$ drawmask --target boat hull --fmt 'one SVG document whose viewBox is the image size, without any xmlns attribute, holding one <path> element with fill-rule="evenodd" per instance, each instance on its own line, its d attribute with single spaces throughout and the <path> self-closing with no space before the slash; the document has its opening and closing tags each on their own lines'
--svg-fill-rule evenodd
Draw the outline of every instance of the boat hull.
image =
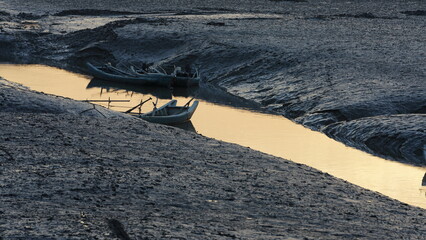
<svg viewBox="0 0 426 240">
<path fill-rule="evenodd" d="M 198 78 L 179 77 L 174 77 L 172 84 L 173 86 L 178 87 L 187 87 L 198 86 L 200 81 L 200 78 L 196 77 Z"/>
<path fill-rule="evenodd" d="M 106 72 L 101 70 L 97 67 L 87 62 L 86 64 L 88 72 L 92 75 L 97 78 L 115 82 L 133 84 L 150 86 L 154 86 L 171 87 L 173 80 L 173 76 L 168 75 L 159 73 L 154 73 L 142 74 L 139 76 L 130 76 L 114 74 Z"/>
<path fill-rule="evenodd" d="M 195 77 L 196 78 L 188 77 L 184 77 L 169 75 L 161 73 L 149 73 L 136 75 L 136 74 L 133 75 L 129 74 L 129 75 L 109 73 L 104 71 L 88 62 L 86 62 L 88 73 L 92 75 L 97 78 L 105 80 L 114 82 L 131 84 L 148 86 L 175 87 L 186 87 L 198 86 L 201 78 Z"/>
<path fill-rule="evenodd" d="M 172 125 L 182 123 L 189 121 L 194 113 L 198 106 L 198 101 L 194 101 L 194 103 L 189 107 L 176 107 L 177 100 L 171 100 L 170 102 L 159 108 L 153 111 L 149 112 L 145 114 L 139 115 L 139 117 L 145 120 L 150 122 L 163 124 Z M 180 113 L 169 115 L 163 115 L 162 112 L 166 112 L 172 110 Z"/>
</svg>

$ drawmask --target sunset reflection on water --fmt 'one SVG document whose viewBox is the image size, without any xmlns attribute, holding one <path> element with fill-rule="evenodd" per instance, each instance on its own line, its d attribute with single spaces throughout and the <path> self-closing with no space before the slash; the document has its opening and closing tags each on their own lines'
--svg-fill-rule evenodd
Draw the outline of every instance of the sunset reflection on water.
<svg viewBox="0 0 426 240">
<path fill-rule="evenodd" d="M 237 144 L 300 163 L 305 164 L 365 188 L 376 191 L 409 204 L 426 208 L 426 187 L 421 186 L 426 167 L 417 167 L 379 158 L 346 146 L 329 138 L 321 133 L 310 130 L 280 116 L 270 115 L 243 110 L 199 100 L 200 104 L 191 121 L 193 126 L 198 133 L 205 136 Z M 0 68 L 0 76 L 8 80 L 22 84 L 34 90 L 79 100 L 94 99 L 131 100 L 127 103 L 110 103 L 111 109 L 119 111 L 124 111 L 137 104 L 142 100 L 157 96 L 164 98 L 173 98 L 178 100 L 178 104 L 182 105 L 188 101 L 190 97 L 183 97 L 192 94 L 183 92 L 173 94 L 167 90 L 162 91 L 152 87 L 148 92 L 147 88 L 133 87 L 127 90 L 113 87 L 102 86 L 102 82 L 89 85 L 91 77 L 72 73 L 55 68 L 38 65 L 14 65 L 2 64 Z M 141 108 L 143 112 L 150 111 L 153 105 L 148 103 Z M 166 103 L 169 99 L 159 99 L 158 105 Z M 147 93 L 154 91 L 154 96 Z"/>
</svg>

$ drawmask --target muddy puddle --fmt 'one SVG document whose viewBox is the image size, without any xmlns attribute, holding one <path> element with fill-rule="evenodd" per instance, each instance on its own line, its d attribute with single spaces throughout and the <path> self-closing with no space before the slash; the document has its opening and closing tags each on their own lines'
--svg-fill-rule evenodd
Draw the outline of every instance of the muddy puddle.
<svg viewBox="0 0 426 240">
<path fill-rule="evenodd" d="M 144 100 L 149 98 L 158 99 L 158 106 L 172 99 L 177 99 L 179 104 L 185 104 L 193 95 L 201 102 L 191 121 L 183 127 L 208 137 L 234 143 L 297 162 L 305 164 L 362 187 L 379 192 L 390 197 L 415 206 L 426 208 L 426 187 L 422 187 L 422 180 L 426 172 L 426 167 L 416 167 L 375 157 L 337 142 L 318 132 L 312 131 L 280 116 L 270 115 L 207 101 L 206 93 L 203 89 L 193 90 L 179 89 L 172 91 L 166 89 L 146 88 L 114 84 L 97 80 L 92 80 L 91 77 L 72 73 L 59 69 L 38 65 L 20 65 L 0 64 L 0 76 L 8 80 L 22 84 L 33 90 L 80 100 L 129 100 L 129 102 L 123 102 L 99 103 L 116 111 L 124 111 Z M 143 112 L 151 110 L 153 105 L 150 101 L 141 108 Z"/>
</svg>

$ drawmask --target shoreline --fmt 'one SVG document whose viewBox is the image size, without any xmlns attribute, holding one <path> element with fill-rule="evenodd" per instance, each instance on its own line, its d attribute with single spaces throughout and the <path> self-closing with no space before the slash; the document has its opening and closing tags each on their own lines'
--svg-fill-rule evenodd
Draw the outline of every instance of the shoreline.
<svg viewBox="0 0 426 240">
<path fill-rule="evenodd" d="M 173 93 L 173 98 L 182 104 L 186 102 L 193 96 L 200 101 L 200 107 L 190 123 L 179 127 L 197 133 L 203 136 L 221 141 L 238 144 L 271 155 L 304 164 L 372 191 L 376 191 L 389 197 L 411 205 L 426 208 L 425 196 L 419 192 L 419 183 L 425 172 L 426 168 L 400 163 L 379 158 L 347 146 L 330 138 L 324 134 L 309 129 L 282 117 L 277 115 L 263 114 L 256 111 L 227 106 L 225 99 L 235 103 L 232 98 L 216 99 L 222 100 L 222 104 L 212 103 L 210 97 L 222 92 L 210 88 L 208 92 L 203 86 L 196 91 L 197 95 L 177 95 L 183 92 Z M 118 109 L 112 106 L 111 110 L 119 111 L 127 107 L 127 109 L 140 103 L 140 99 L 145 99 L 150 96 L 146 92 L 140 93 L 137 89 L 133 89 L 130 96 L 126 88 L 110 89 L 106 91 L 85 88 L 93 83 L 88 78 L 58 69 L 40 65 L 16 65 L 18 66 L 0 64 L 0 74 L 10 79 L 26 86 L 31 90 L 76 99 L 92 99 L 93 94 L 97 95 L 101 92 L 102 99 L 130 99 L 129 103 L 120 105 Z M 151 111 L 150 104 L 140 110 L 144 112 Z M 162 98 L 172 97 L 172 93 L 158 95 Z M 158 102 L 159 106 L 170 100 L 163 99 Z M 60 74 L 60 82 L 55 81 Z M 101 104 L 106 107 L 109 105 Z"/>
<path fill-rule="evenodd" d="M 8 86 L 1 82 L 0 95 L 4 107 L 0 112 L 3 120 L 0 124 L 2 144 L 0 154 L 2 169 L 2 201 L 0 235 L 6 239 L 16 237 L 63 237 L 76 238 L 111 237 L 122 238 L 122 234 L 135 238 L 162 239 L 166 238 L 205 239 L 229 239 L 233 238 L 254 239 L 286 239 L 290 237 L 297 239 L 364 239 L 401 238 L 420 239 L 426 234 L 426 228 L 423 222 L 425 210 L 407 205 L 351 184 L 309 167 L 232 144 L 222 142 L 175 128 L 148 123 L 137 119 L 130 119 L 100 108 L 107 118 L 99 114 L 85 116 L 78 113 L 87 108 L 87 104 Z M 28 100 L 35 103 L 34 99 L 42 99 L 36 108 L 22 108 Z M 68 112 L 57 112 L 65 103 Z"/>
<path fill-rule="evenodd" d="M 282 43 L 291 46 L 290 50 L 278 48 L 283 36 L 275 36 L 280 40 L 267 42 L 271 49 L 265 49 L 247 40 L 237 43 L 235 33 L 228 32 L 235 27 L 247 27 L 247 22 L 263 26 L 265 21 L 270 23 L 272 31 L 279 24 L 286 24 L 289 29 L 296 24 L 306 24 L 311 27 L 326 26 L 322 31 L 329 31 L 335 20 L 349 26 L 358 26 L 358 22 L 373 19 L 389 27 L 396 20 L 415 28 L 425 18 L 394 11 L 395 18 L 379 18 L 375 15 L 339 15 L 313 20 L 306 16 L 302 19 L 287 19 L 290 15 L 284 14 L 281 19 L 248 18 L 236 19 L 232 18 L 220 17 L 220 21 L 225 23 L 224 27 L 208 24 L 203 16 L 221 16 L 221 11 L 211 12 L 177 13 L 168 16 L 127 14 L 121 12 L 81 9 L 72 11 L 60 11 L 56 14 L 38 15 L 29 13 L 13 15 L 5 12 L 0 16 L 5 22 L 2 26 L 3 35 L 0 40 L 3 46 L 1 59 L 17 63 L 35 62 L 79 72 L 85 71 L 79 64 L 87 59 L 100 60 L 107 62 L 132 61 L 139 59 L 171 65 L 191 63 L 203 66 L 202 73 L 211 84 L 229 94 L 261 107 L 317 131 L 322 132 L 343 143 L 383 158 L 420 166 L 425 166 L 424 147 L 426 143 L 426 116 L 424 107 L 426 88 L 422 82 L 423 71 L 421 67 L 409 74 L 404 72 L 423 61 L 415 55 L 407 62 L 388 63 L 401 67 L 400 72 L 391 72 L 383 77 L 382 73 L 388 66 L 377 65 L 377 72 L 372 72 L 375 67 L 362 65 L 376 50 L 368 48 L 362 56 L 353 45 L 345 45 L 331 53 L 312 53 L 316 59 L 310 60 L 304 49 L 309 42 L 302 42 L 300 46 L 292 46 L 290 39 Z M 352 64 L 360 64 L 359 68 L 366 68 L 372 75 L 367 76 L 352 68 Z M 321 40 L 308 29 L 304 34 L 325 45 L 328 40 Z M 357 59 L 350 55 L 336 55 L 347 48 L 356 53 Z M 182 24 L 186 26 L 183 32 L 172 30 Z M 189 16 L 200 18 L 200 22 L 185 18 Z M 226 60 L 217 65 L 216 56 Z M 333 62 L 335 57 L 345 64 L 338 67 L 339 62 Z M 365 32 L 369 28 L 362 28 L 353 34 Z M 196 37 L 195 32 L 203 33 L 206 37 Z M 408 53 L 396 53 L 401 58 Z M 377 40 L 373 35 L 371 39 L 375 45 Z M 318 66 L 317 62 L 324 62 L 324 67 Z M 386 62 L 392 56 L 384 55 Z M 404 83 L 400 84 L 400 77 L 404 77 Z M 367 26 L 376 26 L 370 21 Z M 139 29 L 145 29 L 143 33 L 139 34 Z M 384 36 L 389 35 L 387 27 Z M 260 79 L 256 83 L 250 79 Z M 347 80 L 343 75 L 350 75 Z M 411 18 L 419 22 L 411 22 Z"/>
<path fill-rule="evenodd" d="M 385 236 L 392 239 L 423 239 L 426 234 L 424 222 L 425 211 L 364 189 L 309 167 L 232 144 L 222 142 L 169 127 L 150 124 L 99 108 L 94 111 L 85 111 L 93 106 L 58 97 L 33 92 L 9 82 L 0 80 L 0 143 L 0 161 L 1 169 L 0 194 L 3 204 L 0 210 L 0 238 L 67 238 L 166 239 L 381 239 Z M 421 3 L 407 4 L 403 1 L 346 1 L 304 2 L 270 1 L 266 5 L 255 2 L 228 6 L 219 0 L 207 2 L 213 5 L 171 10 L 161 0 L 149 6 L 134 4 L 116 6 L 114 1 L 105 1 L 105 5 L 91 9 L 91 4 L 74 0 L 52 3 L 43 0 L 28 13 L 28 2 L 21 0 L 11 0 L 0 13 L 0 61 L 19 63 L 40 63 L 77 72 L 85 71 L 79 64 L 88 59 L 114 63 L 130 61 L 160 63 L 166 65 L 194 64 L 200 66 L 207 81 L 225 92 L 256 104 L 351 146 L 384 158 L 415 165 L 425 166 L 426 124 L 426 98 L 424 45 L 418 44 L 425 34 L 421 27 L 425 21 Z"/>
</svg>

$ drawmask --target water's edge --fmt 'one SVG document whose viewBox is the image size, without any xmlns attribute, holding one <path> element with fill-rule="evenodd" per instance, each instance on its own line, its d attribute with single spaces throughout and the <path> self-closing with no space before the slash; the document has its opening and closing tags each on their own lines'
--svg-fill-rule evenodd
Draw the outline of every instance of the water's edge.
<svg viewBox="0 0 426 240">
<path fill-rule="evenodd" d="M 329 136 L 346 144 L 385 158 L 417 165 L 425 165 L 424 148 L 426 142 L 424 104 L 426 95 L 420 71 L 411 71 L 409 76 L 389 75 L 384 79 L 370 80 L 376 75 L 382 78 L 380 65 L 378 72 L 365 76 L 356 69 L 360 68 L 372 71 L 369 66 L 361 65 L 352 70 L 352 64 L 363 63 L 358 59 L 352 59 L 353 54 L 339 55 L 351 50 L 356 54 L 357 48 L 351 44 L 340 46 L 329 46 L 324 36 L 312 36 L 312 40 L 322 42 L 329 48 L 337 48 L 327 56 L 318 53 L 315 46 L 306 49 L 306 44 L 314 44 L 300 39 L 288 39 L 288 32 L 279 32 L 262 45 L 250 42 L 248 36 L 255 37 L 260 29 L 255 26 L 260 25 L 262 31 L 275 31 L 284 24 L 290 31 L 295 25 L 304 24 L 308 28 L 305 33 L 310 40 L 311 30 L 328 32 L 336 19 L 319 23 L 307 17 L 294 19 L 283 16 L 265 19 L 253 14 L 248 16 L 241 14 L 215 13 L 180 14 L 176 16 L 159 14 L 143 15 L 110 15 L 99 17 L 94 13 L 80 17 L 76 26 L 74 14 L 55 16 L 11 15 L 2 17 L 12 26 L 5 25 L 0 41 L 3 45 L 1 58 L 13 62 L 36 62 L 84 73 L 83 63 L 88 60 L 107 62 L 157 62 L 166 66 L 192 64 L 200 67 L 204 80 L 225 91 L 248 101 L 248 105 L 259 105 L 313 129 L 324 132 Z M 362 26 L 363 15 L 358 18 L 343 18 L 342 23 L 349 26 Z M 415 50 L 410 59 L 400 63 L 404 69 L 419 63 Z M 208 23 L 214 20 L 229 23 L 230 31 Z M 248 29 L 243 38 L 234 35 L 239 28 Z M 379 33 L 380 39 L 389 34 L 385 28 Z M 409 25 L 414 23 L 400 18 L 400 23 Z M 186 25 L 185 31 L 177 30 L 181 23 Z M 371 36 L 376 47 L 387 47 L 381 45 Z M 337 66 L 347 60 L 349 65 Z M 267 41 L 260 37 L 255 40 L 262 42 Z M 360 28 L 357 33 L 363 33 L 366 29 Z M 316 64 L 326 61 L 323 66 Z M 401 78 L 405 84 L 399 84 Z M 141 36 L 140 29 L 145 29 Z"/>
<path fill-rule="evenodd" d="M 202 90 L 206 86 L 202 86 L 195 92 L 200 105 L 191 122 L 184 126 L 202 135 L 224 141 L 234 143 L 310 166 L 368 189 L 379 192 L 409 204 L 426 208 L 426 199 L 421 187 L 426 168 L 407 165 L 385 160 L 345 146 L 327 137 L 321 133 L 313 131 L 280 116 L 255 112 L 251 109 L 242 110 L 229 105 L 236 102 L 230 98 L 218 99 L 213 97 L 214 103 L 210 102 L 212 92 L 207 89 Z M 0 65 L 0 76 L 29 87 L 34 90 L 79 100 L 92 99 L 102 99 L 129 100 L 129 103 L 111 103 L 110 107 L 117 111 L 123 111 L 150 97 L 159 99 L 159 105 L 166 103 L 170 98 L 177 99 L 180 104 L 187 102 L 194 94 L 186 92 L 154 89 L 115 84 L 91 79 L 89 76 L 75 74 L 62 70 L 39 65 Z M 150 111 L 152 106 L 149 102 L 142 108 L 143 112 Z M 103 103 L 105 107 L 109 104 Z"/>
</svg>

